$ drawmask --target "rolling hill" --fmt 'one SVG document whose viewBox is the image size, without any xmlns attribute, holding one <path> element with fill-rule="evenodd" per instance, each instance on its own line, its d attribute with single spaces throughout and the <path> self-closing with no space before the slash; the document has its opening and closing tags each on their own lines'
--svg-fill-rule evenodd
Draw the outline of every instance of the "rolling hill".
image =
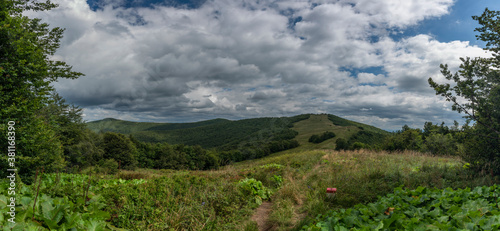
<svg viewBox="0 0 500 231">
<path fill-rule="evenodd" d="M 304 114 L 291 117 L 273 117 L 257 118 L 238 120 L 234 121 L 225 119 L 218 119 L 189 123 L 163 123 L 133 122 L 114 119 L 104 119 L 99 121 L 87 122 L 88 129 L 98 133 L 103 132 L 115 132 L 125 134 L 130 134 L 140 141 L 149 142 L 165 142 L 173 144 L 199 145 L 205 148 L 217 148 L 228 150 L 255 143 L 263 143 L 273 141 L 296 139 L 303 146 L 313 145 L 307 142 L 311 135 L 318 134 L 327 131 L 333 132 L 337 135 L 335 139 L 328 140 L 316 145 L 315 148 L 333 148 L 335 145 L 335 140 L 341 137 L 345 139 L 358 136 L 361 137 L 375 137 L 374 142 L 380 140 L 380 137 L 385 137 L 389 132 L 364 124 L 344 119 L 333 115 L 321 114 Z M 364 139 L 365 143 L 371 143 L 371 141 Z"/>
</svg>

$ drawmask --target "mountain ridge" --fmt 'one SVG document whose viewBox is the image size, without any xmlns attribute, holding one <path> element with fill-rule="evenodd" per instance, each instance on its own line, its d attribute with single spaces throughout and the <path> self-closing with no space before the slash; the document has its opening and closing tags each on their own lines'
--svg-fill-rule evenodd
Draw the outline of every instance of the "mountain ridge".
<svg viewBox="0 0 500 231">
<path fill-rule="evenodd" d="M 137 140 L 148 142 L 165 142 L 173 144 L 199 145 L 205 148 L 213 148 L 232 149 L 247 145 L 258 144 L 273 141 L 294 139 L 299 133 L 291 128 L 298 122 L 303 121 L 308 119 L 312 116 L 320 116 L 329 119 L 334 126 L 344 127 L 343 131 L 349 130 L 349 136 L 359 131 L 363 131 L 384 136 L 390 134 L 387 131 L 365 124 L 349 120 L 330 114 L 302 114 L 289 117 L 265 117 L 236 120 L 231 120 L 220 118 L 202 121 L 186 123 L 166 123 L 136 122 L 120 120 L 112 118 L 108 118 L 96 121 L 88 122 L 86 127 L 95 132 L 115 132 L 134 136 Z M 340 134 L 340 137 L 348 136 Z M 310 123 L 315 123 L 314 119 Z M 309 124 L 312 128 L 314 124 Z"/>
</svg>

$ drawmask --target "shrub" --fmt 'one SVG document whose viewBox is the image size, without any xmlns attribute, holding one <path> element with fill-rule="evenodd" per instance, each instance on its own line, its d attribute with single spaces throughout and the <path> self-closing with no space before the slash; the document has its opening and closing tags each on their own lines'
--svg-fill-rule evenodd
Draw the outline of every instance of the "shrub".
<svg viewBox="0 0 500 231">
<path fill-rule="evenodd" d="M 347 150 L 349 147 L 349 145 L 347 141 L 343 138 L 338 138 L 336 141 L 336 146 L 335 150 Z"/>
<path fill-rule="evenodd" d="M 360 142 L 355 142 L 354 144 L 353 142 L 352 148 L 353 150 L 357 150 L 365 148 L 365 144 Z"/>
<path fill-rule="evenodd" d="M 248 197 L 256 201 L 253 201 L 258 205 L 262 204 L 262 201 L 270 198 L 271 192 L 269 189 L 264 186 L 263 186 L 262 182 L 257 180 L 253 178 L 246 178 L 240 181 L 239 180 L 238 186 L 243 194 Z"/>
<path fill-rule="evenodd" d="M 113 159 L 108 159 L 104 160 L 99 161 L 99 167 L 98 171 L 101 173 L 108 174 L 116 174 L 118 171 L 118 163 Z"/>
<path fill-rule="evenodd" d="M 308 141 L 314 143 L 320 143 L 324 141 L 335 137 L 336 135 L 336 134 L 332 132 L 327 131 L 320 135 L 312 135 L 309 139 Z"/>
</svg>

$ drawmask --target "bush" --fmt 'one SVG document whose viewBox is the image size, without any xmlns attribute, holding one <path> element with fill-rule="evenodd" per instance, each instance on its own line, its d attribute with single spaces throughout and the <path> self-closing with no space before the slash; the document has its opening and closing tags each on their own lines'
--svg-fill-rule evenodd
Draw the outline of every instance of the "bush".
<svg viewBox="0 0 500 231">
<path fill-rule="evenodd" d="M 109 174 L 116 174 L 118 171 L 118 163 L 113 159 L 105 159 L 107 160 L 103 160 L 99 161 L 99 166 L 98 170 L 100 173 Z"/>
<path fill-rule="evenodd" d="M 347 141 L 343 138 L 338 138 L 336 141 L 336 145 L 335 150 L 347 150 L 349 147 L 349 145 Z"/>
<path fill-rule="evenodd" d="M 314 143 L 320 143 L 324 141 L 335 137 L 336 135 L 336 134 L 332 132 L 327 131 L 320 135 L 312 135 L 309 139 L 308 141 Z"/>
<path fill-rule="evenodd" d="M 445 134 L 447 135 L 439 134 L 440 133 L 434 134 L 434 133 L 426 137 L 424 146 L 423 147 L 424 151 L 429 152 L 436 155 L 452 155 L 456 153 L 457 151 L 457 146 L 455 143 L 451 134 Z"/>
<path fill-rule="evenodd" d="M 360 142 L 355 142 L 354 144 L 353 142 L 352 148 L 353 150 L 357 150 L 365 148 L 365 144 Z"/>
<path fill-rule="evenodd" d="M 245 178 L 238 183 L 238 186 L 243 194 L 244 195 L 254 200 L 257 205 L 263 204 L 262 203 L 262 201 L 265 200 L 269 199 L 271 195 L 271 191 L 262 184 L 262 182 L 257 180 L 253 178 Z"/>
</svg>

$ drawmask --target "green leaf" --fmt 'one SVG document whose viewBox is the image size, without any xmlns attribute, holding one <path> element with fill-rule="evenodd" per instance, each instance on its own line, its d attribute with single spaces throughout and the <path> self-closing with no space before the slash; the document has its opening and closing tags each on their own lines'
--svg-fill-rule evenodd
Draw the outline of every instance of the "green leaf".
<svg viewBox="0 0 500 231">
<path fill-rule="evenodd" d="M 64 222 L 65 229 L 70 229 L 74 228 L 78 226 L 82 223 L 81 219 L 81 215 L 79 213 L 73 212 L 75 213 L 67 214 L 65 217 L 65 224 Z"/>
<path fill-rule="evenodd" d="M 381 230 L 384 226 L 384 222 L 382 221 L 380 221 L 378 225 L 374 230 L 379 231 L 377 230 Z"/>
<path fill-rule="evenodd" d="M 7 207 L 8 203 L 10 203 L 5 195 L 1 194 L 3 195 L 0 195 L 0 210 L 1 210 Z"/>
<path fill-rule="evenodd" d="M 104 231 L 106 226 L 106 223 L 103 221 L 98 220 L 90 219 L 85 225 L 86 230 L 91 231 Z"/>
<path fill-rule="evenodd" d="M 447 223 L 449 221 L 450 217 L 448 216 L 441 216 L 437 218 L 437 221 L 441 223 Z"/>
</svg>

